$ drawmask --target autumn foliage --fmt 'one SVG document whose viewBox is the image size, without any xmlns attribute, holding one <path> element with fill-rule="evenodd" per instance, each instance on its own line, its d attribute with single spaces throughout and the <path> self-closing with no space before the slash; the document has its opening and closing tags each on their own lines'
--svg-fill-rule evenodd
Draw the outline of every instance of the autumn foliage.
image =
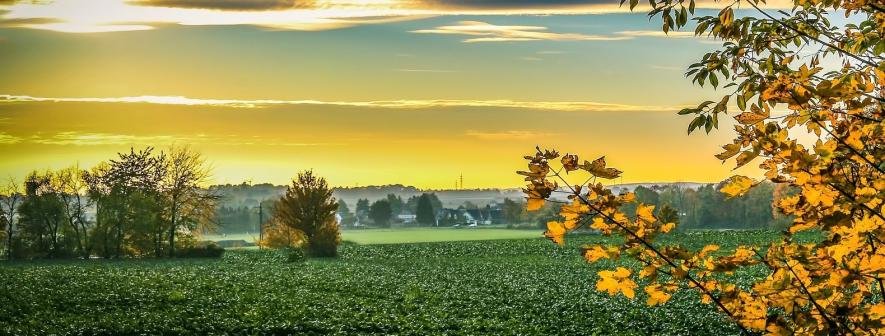
<svg viewBox="0 0 885 336">
<path fill-rule="evenodd" d="M 685 73 L 698 85 L 708 84 L 728 90 L 721 100 L 704 102 L 696 107 L 683 109 L 679 114 L 694 116 L 687 131 L 719 128 L 719 118 L 733 110 L 735 138 L 715 157 L 724 161 L 734 159 L 737 167 L 757 162 L 766 179 L 798 192 L 780 196 L 775 205 L 776 211 L 793 219 L 782 240 L 767 246 L 741 246 L 732 251 L 721 251 L 715 244 L 696 250 L 660 243 L 657 238 L 674 229 L 677 223 L 662 220 L 652 205 L 638 204 L 634 213 L 622 213 L 623 205 L 637 202 L 632 192 L 616 195 L 595 180 L 617 178 L 621 172 L 606 166 L 604 158 L 580 163 L 578 156 L 539 149 L 527 158 L 529 170 L 524 172 L 529 210 L 538 209 L 558 191 L 568 194 L 568 203 L 562 207 L 562 221 L 548 222 L 546 236 L 561 245 L 567 232 L 586 227 L 625 238 L 620 246 L 584 246 L 581 253 L 588 262 L 626 257 L 640 261 L 643 267 L 637 271 L 621 267 L 598 273 L 597 290 L 633 298 L 643 291 L 649 306 L 664 303 L 680 288 L 688 288 L 732 319 L 744 333 L 885 335 L 885 216 L 882 211 L 885 198 L 885 126 L 883 109 L 885 88 L 885 8 L 880 1 L 797 0 L 788 15 L 774 15 L 757 7 L 764 4 L 753 1 L 727 2 L 717 16 L 695 17 L 696 33 L 724 40 L 722 49 L 709 53 Z M 664 32 L 684 26 L 694 11 L 694 1 L 652 0 L 649 16 L 662 16 Z M 768 275 L 749 286 L 733 283 L 723 276 L 748 267 L 765 267 Z M 730 197 L 742 195 L 759 182 L 751 177 L 733 176 L 720 189 Z M 823 238 L 814 243 L 797 243 L 792 235 L 802 231 L 819 232 Z M 852 18 L 842 26 L 832 26 L 829 20 L 834 11 Z M 761 16 L 735 17 L 735 7 L 744 4 Z M 582 170 L 589 177 L 576 185 L 565 178 Z M 821 60 L 838 66 L 826 69 Z M 631 10 L 639 2 L 630 0 Z"/>
<path fill-rule="evenodd" d="M 332 195 L 332 190 L 324 178 L 318 177 L 311 171 L 305 171 L 300 173 L 287 188 L 286 193 L 275 202 L 272 216 L 265 228 L 265 238 L 259 243 L 265 247 L 291 248 L 289 247 L 303 248 L 308 255 L 319 257 L 332 257 L 337 256 L 337 248 L 340 241 L 340 228 L 336 218 L 338 203 Z"/>
</svg>

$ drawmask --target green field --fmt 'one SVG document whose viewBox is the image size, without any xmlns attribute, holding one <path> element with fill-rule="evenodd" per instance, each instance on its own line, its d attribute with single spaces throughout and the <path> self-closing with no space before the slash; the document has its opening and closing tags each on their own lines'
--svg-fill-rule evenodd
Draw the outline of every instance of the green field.
<svg viewBox="0 0 885 336">
<path fill-rule="evenodd" d="M 342 246 L 340 258 L 287 264 L 284 254 L 276 251 L 240 250 L 228 251 L 222 259 L 91 261 L 41 261 L 4 263 L 0 265 L 0 334 L 22 335 L 141 334 L 495 334 L 549 335 L 600 334 L 645 335 L 649 334 L 732 335 L 737 330 L 712 307 L 701 304 L 695 292 L 676 293 L 673 300 L 659 307 L 645 307 L 642 293 L 633 301 L 597 292 L 594 288 L 598 269 L 613 266 L 612 262 L 586 264 L 576 252 L 581 243 L 605 241 L 599 236 L 574 237 L 563 249 L 543 239 L 525 239 L 432 243 Z M 674 237 L 690 248 L 714 242 L 729 250 L 738 244 L 761 244 L 774 238 L 775 234 L 756 232 L 709 232 Z M 739 272 L 733 276 L 742 284 L 762 275 L 761 269 Z M 623 265 L 636 269 L 634 262 L 619 261 Z"/>
<path fill-rule="evenodd" d="M 536 238 L 543 236 L 541 231 L 525 230 L 516 230 L 500 228 L 450 228 L 410 228 L 376 229 L 342 230 L 342 239 L 347 241 L 365 245 L 374 244 L 388 244 L 457 241 Z M 230 234 L 225 236 L 217 235 L 206 235 L 203 239 L 216 241 L 221 240 L 244 240 L 248 242 L 252 242 L 257 239 L 257 234 Z"/>
</svg>

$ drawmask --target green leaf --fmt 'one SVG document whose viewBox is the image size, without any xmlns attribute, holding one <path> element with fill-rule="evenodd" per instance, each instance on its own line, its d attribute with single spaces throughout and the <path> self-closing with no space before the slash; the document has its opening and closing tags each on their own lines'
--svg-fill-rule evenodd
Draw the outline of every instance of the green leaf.
<svg viewBox="0 0 885 336">
<path fill-rule="evenodd" d="M 690 134 L 703 123 L 706 119 L 703 115 L 698 115 L 700 116 L 695 117 L 689 125 L 688 128 L 688 134 Z"/>
<path fill-rule="evenodd" d="M 743 96 L 743 95 L 738 94 L 736 100 L 737 105 L 741 111 L 747 110 L 746 109 L 746 101 Z"/>
<path fill-rule="evenodd" d="M 709 133 L 712 129 L 713 126 L 712 117 L 713 116 L 707 115 L 705 119 L 704 125 L 705 127 L 705 132 L 709 134 Z"/>
</svg>

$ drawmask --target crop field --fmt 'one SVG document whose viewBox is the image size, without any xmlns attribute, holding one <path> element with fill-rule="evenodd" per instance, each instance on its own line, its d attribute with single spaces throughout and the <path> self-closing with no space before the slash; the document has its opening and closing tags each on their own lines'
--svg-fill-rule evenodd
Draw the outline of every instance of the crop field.
<svg viewBox="0 0 885 336">
<path fill-rule="evenodd" d="M 408 228 L 374 229 L 343 230 L 341 235 L 343 240 L 365 245 L 372 244 L 388 244 L 434 242 L 462 241 L 508 239 L 531 238 L 537 238 L 542 236 L 542 230 L 518 230 L 499 228 L 455 228 L 447 227 L 445 228 Z M 216 241 L 221 240 L 244 240 L 248 242 L 254 242 L 259 236 L 255 234 L 230 234 L 225 236 L 215 235 L 204 236 L 203 239 Z"/>
<path fill-rule="evenodd" d="M 712 307 L 702 304 L 695 292 L 678 292 L 671 301 L 659 307 L 646 307 L 641 292 L 634 301 L 595 291 L 596 271 L 615 262 L 588 264 L 581 259 L 577 250 L 581 243 L 598 242 L 608 238 L 591 235 L 572 237 L 567 247 L 559 247 L 543 239 L 526 239 L 379 245 L 344 245 L 338 259 L 314 259 L 301 263 L 287 263 L 281 251 L 229 250 L 222 259 L 49 261 L 0 263 L 0 334 L 18 335 L 143 334 L 422 334 L 434 334 L 611 335 L 681 334 L 686 335 L 735 335 L 738 330 Z M 705 232 L 673 237 L 691 248 L 714 242 L 729 250 L 740 244 L 762 244 L 775 238 L 775 234 L 763 232 Z M 761 276 L 761 268 L 733 274 L 740 283 Z M 624 259 L 616 262 L 636 269 L 635 263 Z"/>
</svg>

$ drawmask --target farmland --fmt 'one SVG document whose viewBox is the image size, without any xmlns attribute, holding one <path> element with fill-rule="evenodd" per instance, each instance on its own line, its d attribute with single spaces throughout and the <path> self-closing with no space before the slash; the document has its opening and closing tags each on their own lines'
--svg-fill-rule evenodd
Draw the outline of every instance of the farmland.
<svg viewBox="0 0 885 336">
<path fill-rule="evenodd" d="M 341 234 L 342 240 L 360 244 L 389 244 L 435 242 L 485 240 L 531 238 L 536 238 L 542 235 L 541 231 L 527 230 L 516 230 L 500 228 L 406 228 L 378 229 L 344 230 Z M 216 235 L 205 236 L 203 239 L 216 241 L 221 240 L 243 240 L 250 242 L 257 240 L 258 234 L 229 234 L 224 236 Z"/>
<path fill-rule="evenodd" d="M 359 333 L 434 334 L 679 334 L 710 335 L 735 334 L 737 330 L 712 308 L 701 304 L 694 293 L 678 293 L 671 302 L 659 307 L 647 308 L 641 300 L 633 301 L 595 291 L 596 270 L 613 265 L 609 262 L 590 265 L 582 261 L 575 249 L 581 244 L 608 239 L 597 236 L 578 236 L 562 249 L 542 239 L 528 239 L 381 245 L 344 245 L 338 259 L 315 259 L 302 263 L 286 263 L 283 254 L 273 251 L 228 251 L 222 259 L 101 261 L 45 261 L 2 263 L 0 272 L 0 333 L 17 335 L 56 334 L 118 334 L 125 333 L 178 334 L 230 333 L 237 334 L 350 334 Z M 740 243 L 764 243 L 775 236 L 764 232 L 709 232 L 677 237 L 691 247 L 714 242 L 730 249 Z M 750 280 L 760 273 L 739 273 L 734 276 Z M 618 261 L 629 267 L 637 266 L 628 261 Z"/>
</svg>

